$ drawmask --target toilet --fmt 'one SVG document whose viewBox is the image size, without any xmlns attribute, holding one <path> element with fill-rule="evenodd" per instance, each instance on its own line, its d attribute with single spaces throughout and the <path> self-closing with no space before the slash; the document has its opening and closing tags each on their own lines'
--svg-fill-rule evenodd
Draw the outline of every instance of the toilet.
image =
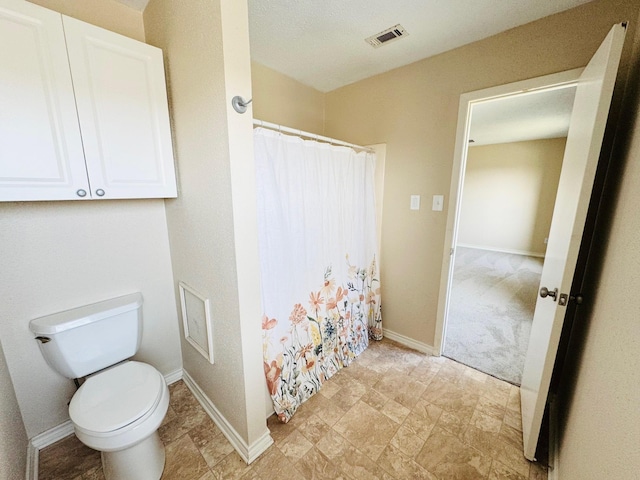
<svg viewBox="0 0 640 480">
<path fill-rule="evenodd" d="M 69 379 L 87 378 L 70 400 L 69 415 L 78 439 L 87 446 L 101 452 L 104 473 L 107 480 L 159 480 L 163 472 L 165 460 L 164 446 L 157 431 L 168 410 L 169 392 L 163 375 L 150 365 L 129 359 L 139 350 L 142 331 L 142 294 L 136 293 L 34 319 L 28 324 L 39 343 L 40 349 L 47 363 L 57 372 Z"/>
</svg>

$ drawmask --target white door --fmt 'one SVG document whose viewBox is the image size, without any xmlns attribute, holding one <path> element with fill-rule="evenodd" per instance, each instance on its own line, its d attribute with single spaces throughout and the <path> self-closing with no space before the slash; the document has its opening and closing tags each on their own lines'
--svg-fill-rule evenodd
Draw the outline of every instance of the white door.
<svg viewBox="0 0 640 480">
<path fill-rule="evenodd" d="M 21 0 L 0 0 L 0 201 L 27 200 L 56 200 L 89 198 L 89 189 L 77 117 L 72 83 L 69 71 L 63 28 L 60 14 Z"/>
<path fill-rule="evenodd" d="M 599 156 L 625 34 L 625 26 L 615 25 L 583 72 L 578 82 L 558 190 L 541 279 L 540 287 L 548 289 L 551 293 L 543 298 L 540 294 L 537 300 L 521 387 L 521 398 L 524 450 L 525 457 L 533 461 L 537 444 L 566 309 L 560 296 L 568 295 L 574 274 L 588 206 Z M 557 295 L 552 296 L 557 287 Z"/>
<path fill-rule="evenodd" d="M 76 98 L 78 115 L 91 187 L 91 194 L 94 199 L 176 197 L 176 186 L 162 53 L 160 49 L 63 15 L 69 60 Z"/>
</svg>

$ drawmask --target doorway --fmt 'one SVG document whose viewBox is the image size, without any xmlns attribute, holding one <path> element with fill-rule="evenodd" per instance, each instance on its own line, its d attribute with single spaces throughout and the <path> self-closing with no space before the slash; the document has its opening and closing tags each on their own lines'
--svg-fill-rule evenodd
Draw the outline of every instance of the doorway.
<svg viewBox="0 0 640 480">
<path fill-rule="evenodd" d="M 527 349 L 530 330 L 564 149 L 564 143 L 580 69 L 462 95 L 460 105 L 456 158 L 452 180 L 446 245 L 454 245 L 444 254 L 436 334 L 436 349 L 439 353 L 519 386 Z"/>
</svg>

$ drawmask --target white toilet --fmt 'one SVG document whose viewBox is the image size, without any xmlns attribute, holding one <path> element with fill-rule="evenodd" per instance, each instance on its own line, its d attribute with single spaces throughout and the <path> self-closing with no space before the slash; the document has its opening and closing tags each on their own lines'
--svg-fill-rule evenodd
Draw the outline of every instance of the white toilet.
<svg viewBox="0 0 640 480">
<path fill-rule="evenodd" d="M 71 379 L 87 377 L 70 402 L 69 413 L 77 438 L 86 445 L 101 452 L 104 473 L 107 480 L 158 480 L 163 472 L 165 460 L 164 448 L 157 431 L 167 411 L 169 403 L 169 391 L 163 376 L 154 367 L 141 362 L 126 360 L 134 355 L 140 346 L 142 326 L 142 294 L 136 293 L 35 319 L 30 322 L 30 330 L 37 335 L 41 351 L 48 364 L 61 375 Z"/>
</svg>

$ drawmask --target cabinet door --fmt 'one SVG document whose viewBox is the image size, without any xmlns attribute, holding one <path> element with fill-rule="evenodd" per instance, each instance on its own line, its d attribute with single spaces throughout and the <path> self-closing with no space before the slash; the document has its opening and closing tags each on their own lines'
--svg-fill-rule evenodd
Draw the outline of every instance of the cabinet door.
<svg viewBox="0 0 640 480">
<path fill-rule="evenodd" d="M 154 47 L 74 19 L 63 15 L 69 60 L 74 86 L 78 114 L 93 199 L 176 197 L 176 187 L 162 55 L 162 51 Z"/>
<path fill-rule="evenodd" d="M 25 1 L 11 0 L 0 0 L 0 201 L 25 200 L 57 200 L 89 198 L 87 178 L 61 19 L 61 15 Z"/>
</svg>

